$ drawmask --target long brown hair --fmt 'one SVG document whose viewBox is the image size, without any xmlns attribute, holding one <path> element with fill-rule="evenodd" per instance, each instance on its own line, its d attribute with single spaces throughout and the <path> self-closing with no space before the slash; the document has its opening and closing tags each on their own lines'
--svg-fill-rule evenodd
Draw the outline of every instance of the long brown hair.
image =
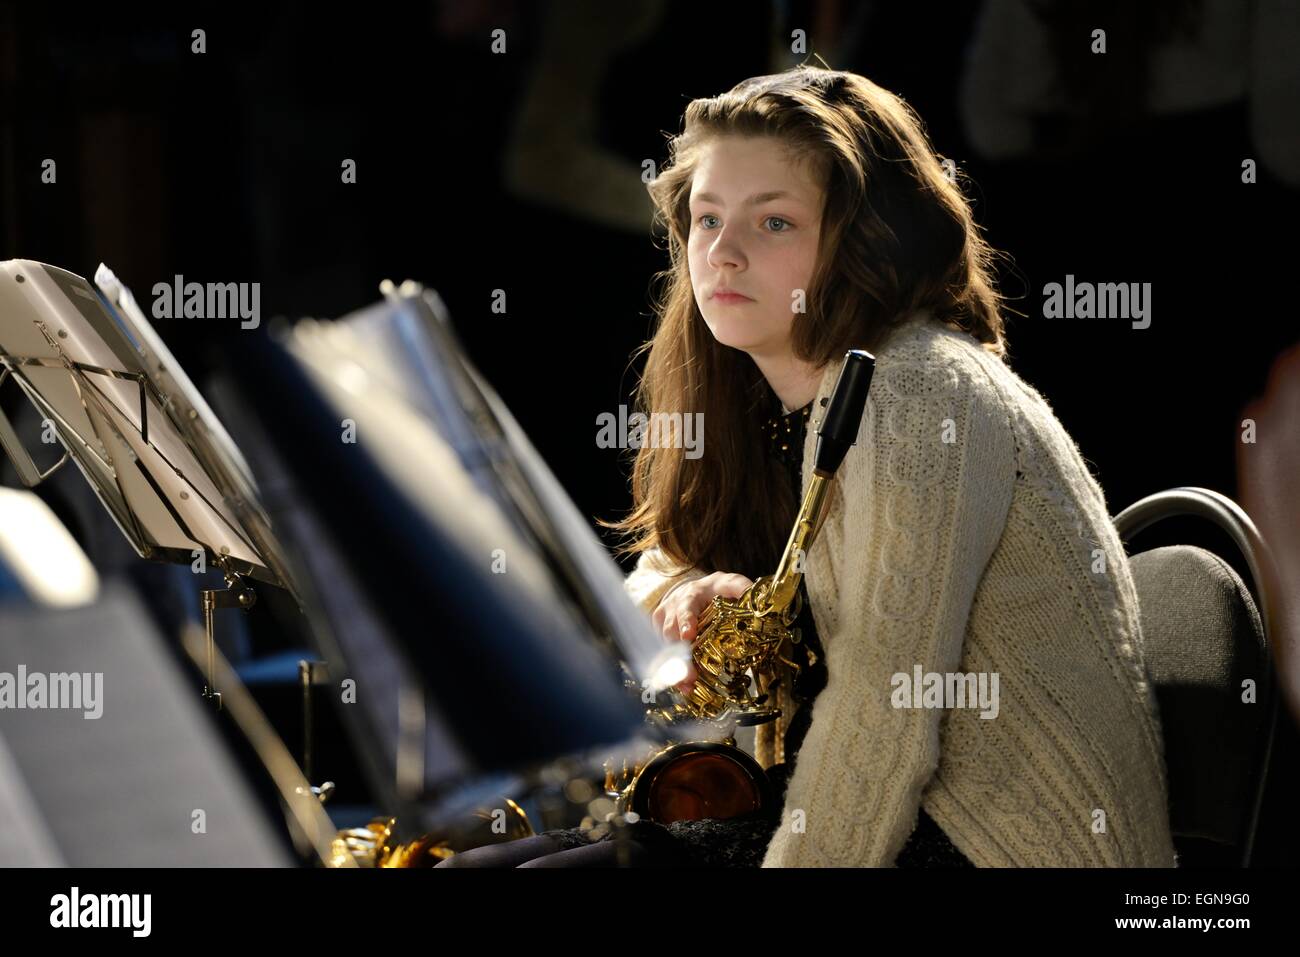
<svg viewBox="0 0 1300 957">
<path fill-rule="evenodd" d="M 967 200 L 932 149 L 918 116 L 901 98 L 857 74 L 802 65 L 782 73 L 747 79 L 722 96 L 693 100 L 686 109 L 682 132 L 669 141 L 669 164 L 648 186 L 656 208 L 656 226 L 666 226 L 671 267 L 656 275 L 655 310 L 660 320 L 653 338 L 634 353 L 650 350 L 634 403 L 643 413 L 703 413 L 704 437 L 701 457 L 688 460 L 685 448 L 640 445 L 632 469 L 633 509 L 623 521 L 600 523 L 632 537 L 619 554 L 639 553 L 655 545 L 680 565 L 754 575 L 773 572 L 798 504 L 780 465 L 765 453 L 760 409 L 773 400 L 770 387 L 748 354 L 716 342 L 697 308 L 688 266 L 689 196 L 701 146 L 717 135 L 774 136 L 795 160 L 811 162 L 825 190 L 818 259 L 806 298 L 806 311 L 794 317 L 791 338 L 794 355 L 820 369 L 852 347 L 873 350 L 893 328 L 918 309 L 927 309 L 935 320 L 968 332 L 995 356 L 1006 358 L 1001 303 L 992 275 L 995 253 L 980 235 Z"/>
</svg>

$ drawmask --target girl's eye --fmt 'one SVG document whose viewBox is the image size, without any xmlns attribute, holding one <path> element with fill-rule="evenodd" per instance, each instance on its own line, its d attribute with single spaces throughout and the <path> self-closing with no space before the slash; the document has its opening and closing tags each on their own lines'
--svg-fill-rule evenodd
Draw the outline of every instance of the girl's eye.
<svg viewBox="0 0 1300 957">
<path fill-rule="evenodd" d="M 769 216 L 763 221 L 766 223 L 777 223 L 781 224 L 779 228 L 774 227 L 770 230 L 776 232 L 782 232 L 789 231 L 790 222 L 778 216 Z M 715 220 L 717 217 L 712 214 L 703 214 L 697 218 L 697 222 L 704 228 L 713 228 L 705 220 Z"/>
</svg>

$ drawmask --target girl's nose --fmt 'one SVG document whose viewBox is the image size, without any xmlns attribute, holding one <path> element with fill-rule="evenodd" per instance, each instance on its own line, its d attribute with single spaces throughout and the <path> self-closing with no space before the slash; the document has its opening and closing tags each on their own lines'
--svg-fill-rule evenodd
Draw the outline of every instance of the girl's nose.
<svg viewBox="0 0 1300 957">
<path fill-rule="evenodd" d="M 743 250 L 733 234 L 724 231 L 711 244 L 707 258 L 710 265 L 718 270 L 726 266 L 737 267 L 744 267 L 745 261 Z"/>
</svg>

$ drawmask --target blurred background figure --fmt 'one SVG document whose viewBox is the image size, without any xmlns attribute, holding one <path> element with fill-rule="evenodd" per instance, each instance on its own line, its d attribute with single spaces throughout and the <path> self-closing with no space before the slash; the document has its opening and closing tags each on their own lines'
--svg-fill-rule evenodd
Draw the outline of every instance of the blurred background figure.
<svg viewBox="0 0 1300 957">
<path fill-rule="evenodd" d="M 1293 713 L 1300 718 L 1300 345 L 1293 346 L 1280 356 L 1271 369 L 1264 394 L 1242 410 L 1243 428 L 1253 425 L 1255 441 L 1238 444 L 1237 462 L 1241 504 L 1254 521 L 1272 550 L 1272 578 L 1267 582 L 1274 603 L 1274 634 L 1271 648 L 1276 659 L 1279 684 Z"/>
<path fill-rule="evenodd" d="M 1151 118 L 1210 110 L 1244 100 L 1249 106 L 1251 142 L 1263 166 L 1290 186 L 1300 186 L 1300 135 L 1294 117 L 1300 90 L 1300 62 L 1294 54 L 1300 43 L 1300 9 L 1295 4 L 1270 0 L 1246 4 L 1231 0 L 1183 0 L 1146 4 L 1111 2 L 1082 4 L 1052 0 L 990 0 L 983 6 L 969 51 L 961 98 L 962 118 L 971 143 L 985 159 L 1058 158 L 1106 135 L 1129 134 Z M 1104 52 L 1091 35 L 1097 28 L 1106 31 Z"/>
</svg>

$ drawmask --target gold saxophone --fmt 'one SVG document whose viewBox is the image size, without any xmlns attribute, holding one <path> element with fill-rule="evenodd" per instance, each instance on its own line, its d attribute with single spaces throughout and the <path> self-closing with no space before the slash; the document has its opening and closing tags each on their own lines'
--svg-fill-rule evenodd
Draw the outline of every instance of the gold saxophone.
<svg viewBox="0 0 1300 957">
<path fill-rule="evenodd" d="M 717 741 L 670 742 L 629 768 L 625 763 L 617 773 L 610 762 L 606 762 L 605 789 L 619 810 L 666 825 L 674 821 L 732 817 L 771 807 L 776 795 L 762 764 L 738 746 L 733 735 L 737 726 L 761 726 L 781 718 L 784 710 L 773 699 L 779 691 L 786 697 L 798 665 L 788 657 L 788 647 L 801 639 L 792 625 L 801 610 L 800 586 L 806 555 L 821 529 L 828 509 L 830 485 L 849 447 L 856 440 L 874 368 L 874 356 L 863 350 L 849 350 L 826 414 L 818 427 L 815 467 L 777 571 L 754 582 L 737 600 L 716 595 L 701 616 L 692 653 L 697 679 L 687 695 L 674 692 L 671 706 L 649 709 L 646 719 L 662 727 L 701 721 L 713 724 L 723 736 Z M 769 762 L 783 758 L 780 724 L 761 742 L 759 751 Z"/>
</svg>

